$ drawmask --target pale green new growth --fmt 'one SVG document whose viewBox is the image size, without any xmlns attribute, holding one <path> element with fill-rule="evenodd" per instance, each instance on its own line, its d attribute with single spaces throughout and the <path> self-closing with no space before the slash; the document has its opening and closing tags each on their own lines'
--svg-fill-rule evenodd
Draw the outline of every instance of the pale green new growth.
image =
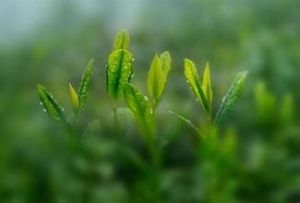
<svg viewBox="0 0 300 203">
<path fill-rule="evenodd" d="M 72 105 L 75 112 L 78 112 L 79 108 L 79 103 L 78 96 L 76 92 L 71 83 L 69 83 L 69 92 L 71 100 Z"/>
<path fill-rule="evenodd" d="M 207 61 L 203 75 L 202 88 L 204 94 L 208 104 L 208 109 L 210 113 L 212 111 L 211 107 L 212 109 L 213 94 L 211 82 L 210 67 L 208 62 Z"/>
<path fill-rule="evenodd" d="M 153 111 L 151 106 L 147 98 L 136 88 L 131 84 L 128 83 L 124 85 L 124 95 L 125 103 L 126 101 L 128 107 L 133 113 L 138 123 L 145 132 L 145 134 L 149 137 L 147 138 L 152 138 L 154 135 L 154 122 Z"/>
<path fill-rule="evenodd" d="M 187 59 L 185 59 L 184 62 L 184 73 L 188 84 L 192 90 L 196 98 L 196 99 L 201 105 L 204 110 L 209 113 L 210 111 L 208 102 L 202 87 L 197 69 L 195 65 L 191 60 Z"/>
<path fill-rule="evenodd" d="M 172 58 L 171 57 L 170 53 L 168 51 L 164 51 L 160 56 L 162 67 L 166 75 L 168 74 L 171 69 Z"/>
<path fill-rule="evenodd" d="M 107 91 L 110 96 L 117 100 L 118 98 L 122 97 L 124 86 L 126 83 L 130 82 L 131 77 L 133 73 L 132 67 L 133 59 L 133 55 L 128 51 L 124 49 L 119 49 L 117 50 L 112 52 L 109 57 L 108 59 L 106 73 L 106 81 Z"/>
<path fill-rule="evenodd" d="M 170 52 L 164 52 L 159 56 L 156 54 L 153 59 L 151 66 L 148 73 L 147 84 L 148 91 L 154 108 L 156 107 L 159 102 L 164 91 L 166 86 L 168 73 L 170 71 L 171 67 L 171 57 L 169 53 Z"/>
<path fill-rule="evenodd" d="M 91 80 L 93 72 L 93 65 L 94 59 L 91 59 L 87 65 L 85 70 L 82 76 L 82 80 L 81 81 L 78 95 L 79 105 L 79 110 L 81 110 L 85 107 L 91 82 Z"/>
<path fill-rule="evenodd" d="M 127 30 L 120 30 L 116 36 L 114 41 L 113 48 L 114 50 L 123 49 L 127 49 L 128 51 L 129 47 L 129 32 L 128 34 Z"/>
<path fill-rule="evenodd" d="M 37 85 L 37 92 L 40 99 L 40 102 L 43 107 L 44 107 L 44 111 L 48 114 L 48 116 L 54 119 L 55 120 L 66 122 L 66 118 L 65 117 L 63 108 L 59 105 L 51 94 L 47 91 L 45 87 L 41 85 Z"/>
<path fill-rule="evenodd" d="M 224 97 L 223 96 L 222 102 L 218 111 L 216 115 L 215 122 L 217 123 L 223 119 L 226 114 L 228 114 L 235 104 L 239 98 L 242 92 L 244 86 L 245 80 L 247 76 L 248 72 L 246 71 L 238 73 L 237 73 L 235 78 L 229 89 Z"/>
</svg>

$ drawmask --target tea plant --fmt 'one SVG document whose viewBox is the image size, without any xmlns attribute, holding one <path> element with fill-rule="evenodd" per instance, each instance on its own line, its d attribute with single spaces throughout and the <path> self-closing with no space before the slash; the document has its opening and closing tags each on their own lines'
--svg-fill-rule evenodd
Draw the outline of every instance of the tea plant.
<svg viewBox="0 0 300 203">
<path fill-rule="evenodd" d="M 157 190 L 158 173 L 160 162 L 160 153 L 156 142 L 157 140 L 156 134 L 155 113 L 160 101 L 166 86 L 168 74 L 171 68 L 171 57 L 168 51 L 155 55 L 152 62 L 148 73 L 147 84 L 148 93 L 150 99 L 146 96 L 134 85 L 130 81 L 133 74 L 133 55 L 128 51 L 129 43 L 129 34 L 125 31 L 120 31 L 115 40 L 114 45 L 114 49 L 108 58 L 106 75 L 107 92 L 113 99 L 116 104 L 120 99 L 124 99 L 128 107 L 134 115 L 135 119 L 143 134 L 152 158 L 153 176 L 154 185 L 152 189 Z M 114 110 L 116 125 L 118 125 L 117 110 L 117 106 L 115 103 Z M 159 194 L 152 194 L 155 196 Z"/>
<path fill-rule="evenodd" d="M 51 93 L 42 85 L 37 85 L 37 93 L 40 99 L 40 103 L 43 107 L 48 116 L 53 119 L 60 122 L 69 129 L 73 129 L 76 128 L 76 118 L 79 113 L 83 110 L 86 105 L 88 95 L 90 87 L 93 70 L 93 59 L 91 59 L 87 65 L 82 77 L 79 88 L 78 94 L 70 82 L 69 84 L 69 91 L 71 103 L 73 108 L 74 112 L 73 118 L 67 118 L 64 111 L 64 108 L 60 105 L 58 103 Z"/>
<path fill-rule="evenodd" d="M 156 111 L 159 105 L 167 85 L 168 75 L 171 69 L 172 58 L 169 52 L 165 51 L 160 54 L 155 54 L 149 69 L 146 83 L 148 94 L 144 95 L 131 81 L 133 74 L 133 65 L 134 59 L 133 55 L 129 49 L 129 33 L 125 30 L 121 30 L 116 36 L 113 45 L 112 53 L 109 54 L 106 65 L 106 89 L 109 96 L 112 100 L 113 113 L 119 150 L 127 155 L 131 158 L 133 163 L 145 173 L 145 182 L 147 194 L 144 194 L 144 198 L 151 202 L 158 202 L 161 200 L 160 187 L 160 170 L 162 159 L 162 151 L 158 144 L 158 131 L 156 128 L 156 122 L 157 118 Z M 233 108 L 242 93 L 245 80 L 247 76 L 247 71 L 241 72 L 237 74 L 226 94 L 223 98 L 219 108 L 215 113 L 213 106 L 213 93 L 210 69 L 209 63 L 206 63 L 201 81 L 195 64 L 190 59 L 184 59 L 184 74 L 188 84 L 205 115 L 205 122 L 198 126 L 188 119 L 170 110 L 170 112 L 188 124 L 194 130 L 197 135 L 205 140 L 204 145 L 201 144 L 201 150 L 206 156 L 203 163 L 209 163 L 212 159 L 217 163 L 223 162 L 224 158 L 228 161 L 233 154 L 236 141 L 234 133 L 230 132 L 223 138 L 217 138 L 217 128 L 219 124 Z M 76 119 L 86 105 L 93 72 L 93 60 L 91 60 L 84 71 L 78 91 L 69 82 L 69 92 L 73 110 L 73 118 L 67 118 L 63 109 L 49 92 L 41 85 L 37 85 L 37 92 L 40 98 L 41 103 L 48 116 L 61 123 L 76 134 L 80 134 L 76 126 Z M 136 152 L 129 147 L 123 146 L 126 144 L 123 139 L 125 133 L 120 124 L 120 120 L 118 111 L 124 108 L 122 103 L 125 103 L 127 107 L 133 115 L 142 135 L 141 137 L 145 144 L 151 161 L 148 163 Z M 218 165 L 214 165 L 214 170 L 220 173 L 223 173 L 217 169 Z M 219 186 L 213 185 L 212 190 Z"/>
<path fill-rule="evenodd" d="M 227 114 L 231 111 L 238 100 L 243 90 L 243 88 L 248 72 L 244 71 L 236 74 L 235 78 L 227 92 L 223 98 L 218 110 L 215 116 L 212 108 L 213 100 L 213 94 L 211 81 L 210 66 L 208 62 L 206 64 L 204 69 L 202 83 L 195 64 L 190 59 L 184 59 L 184 74 L 187 82 L 200 106 L 203 110 L 206 116 L 206 120 L 205 124 L 211 126 L 207 129 L 212 129 L 222 121 Z M 172 111 L 169 112 L 173 114 L 185 122 L 195 131 L 197 135 L 204 136 L 208 132 L 205 132 L 192 122 L 188 119 Z"/>
</svg>

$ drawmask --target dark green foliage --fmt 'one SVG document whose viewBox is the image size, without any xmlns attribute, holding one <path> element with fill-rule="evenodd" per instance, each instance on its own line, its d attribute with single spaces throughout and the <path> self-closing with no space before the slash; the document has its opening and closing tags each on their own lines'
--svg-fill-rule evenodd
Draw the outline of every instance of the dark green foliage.
<svg viewBox="0 0 300 203">
<path fill-rule="evenodd" d="M 63 108 L 59 105 L 51 94 L 47 91 L 45 87 L 41 85 L 37 85 L 37 91 L 42 107 L 43 105 L 44 110 L 48 115 L 50 117 L 58 121 L 66 122 L 66 118 L 65 117 Z"/>
<path fill-rule="evenodd" d="M 248 72 L 244 71 L 246 72 L 241 72 L 237 74 L 229 89 L 224 97 L 223 96 L 222 102 L 216 115 L 215 121 L 216 123 L 223 119 L 232 109 L 238 100 L 242 92 L 244 86 L 245 80 L 247 76 Z"/>
<path fill-rule="evenodd" d="M 91 59 L 88 64 L 82 76 L 82 77 L 78 94 L 79 100 L 79 110 L 81 110 L 85 107 L 87 98 L 88 96 L 90 86 L 91 82 L 91 80 L 93 72 L 93 65 L 94 59 Z"/>
<path fill-rule="evenodd" d="M 151 136 L 150 138 L 154 136 L 154 117 L 152 108 L 147 98 L 136 88 L 131 84 L 127 83 L 124 87 L 124 97 L 128 107 L 132 111 L 135 116 L 137 121 L 147 136 Z"/>
</svg>

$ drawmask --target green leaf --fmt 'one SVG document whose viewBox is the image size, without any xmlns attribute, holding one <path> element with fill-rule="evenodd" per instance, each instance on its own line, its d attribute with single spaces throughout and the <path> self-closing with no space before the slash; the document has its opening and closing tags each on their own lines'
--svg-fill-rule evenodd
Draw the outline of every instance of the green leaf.
<svg viewBox="0 0 300 203">
<path fill-rule="evenodd" d="M 51 94 L 47 91 L 45 87 L 41 85 L 37 85 L 37 93 L 40 99 L 40 104 L 44 107 L 44 111 L 48 114 L 48 116 L 54 119 L 55 120 L 66 122 L 66 118 L 65 117 L 63 108 L 59 105 Z"/>
<path fill-rule="evenodd" d="M 201 104 L 202 108 L 207 112 L 209 112 L 209 106 L 204 93 L 201 86 L 199 75 L 197 69 L 195 65 L 191 60 L 187 59 L 185 59 L 184 62 L 184 73 L 188 84 L 192 90 L 195 96 L 197 101 Z"/>
<path fill-rule="evenodd" d="M 203 75 L 202 88 L 204 94 L 208 104 L 209 110 L 210 113 L 212 109 L 212 107 L 213 94 L 212 89 L 211 80 L 210 67 L 208 62 L 207 61 Z"/>
<path fill-rule="evenodd" d="M 196 125 L 190 120 L 183 116 L 178 114 L 178 113 L 171 111 L 167 111 L 171 114 L 175 116 L 179 119 L 186 123 L 195 133 L 195 134 L 200 136 L 204 136 L 204 135 Z"/>
<path fill-rule="evenodd" d="M 170 53 L 168 51 L 164 51 L 160 56 L 162 67 L 166 75 L 168 75 L 168 74 L 171 69 L 171 65 L 172 59 Z"/>
<path fill-rule="evenodd" d="M 147 85 L 148 91 L 152 101 L 154 107 L 156 107 L 156 106 L 160 100 L 161 97 L 166 86 L 167 76 L 164 70 L 163 69 L 162 63 L 160 57 L 156 54 L 152 62 L 150 69 L 148 73 L 147 81 Z"/>
<path fill-rule="evenodd" d="M 79 103 L 78 96 L 76 92 L 71 83 L 69 83 L 69 92 L 73 108 L 75 112 L 78 112 L 79 108 Z"/>
<path fill-rule="evenodd" d="M 224 97 L 223 96 L 222 102 L 218 111 L 216 115 L 215 122 L 217 123 L 223 119 L 225 115 L 227 115 L 232 109 L 238 100 L 243 90 L 244 85 L 248 72 L 246 71 L 242 71 L 244 72 L 237 73 L 235 78 L 229 89 Z"/>
<path fill-rule="evenodd" d="M 154 120 L 153 111 L 151 106 L 147 98 L 136 88 L 131 84 L 128 83 L 124 85 L 124 97 L 128 107 L 131 110 L 135 117 L 137 122 L 140 126 L 148 138 L 153 138 L 154 134 Z"/>
<path fill-rule="evenodd" d="M 129 45 L 129 33 L 125 30 L 120 30 L 117 34 L 115 38 L 113 48 L 114 50 L 121 49 L 127 49 L 128 51 Z"/>
<path fill-rule="evenodd" d="M 81 81 L 78 95 L 79 99 L 79 110 L 81 110 L 85 107 L 88 95 L 91 82 L 91 80 L 93 72 L 93 65 L 94 59 L 91 59 L 87 65 L 85 70 L 82 76 L 82 77 Z"/>
<path fill-rule="evenodd" d="M 129 82 L 133 73 L 132 67 L 133 59 L 133 55 L 128 51 L 124 49 L 118 49 L 120 50 L 113 51 L 110 55 L 108 59 L 106 73 L 106 79 L 107 91 L 110 96 L 117 100 L 118 98 L 122 97 L 124 85 L 125 84 Z"/>
<path fill-rule="evenodd" d="M 165 51 L 159 56 L 156 54 L 153 59 L 151 66 L 148 73 L 147 84 L 148 91 L 152 102 L 153 107 L 156 108 L 166 87 L 168 74 L 171 69 L 171 57 L 169 52 Z"/>
</svg>

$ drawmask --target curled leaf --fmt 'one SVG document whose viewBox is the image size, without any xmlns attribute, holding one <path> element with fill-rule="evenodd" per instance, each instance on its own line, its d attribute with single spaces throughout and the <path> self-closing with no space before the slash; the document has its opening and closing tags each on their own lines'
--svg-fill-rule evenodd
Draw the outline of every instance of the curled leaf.
<svg viewBox="0 0 300 203">
<path fill-rule="evenodd" d="M 160 56 L 162 67 L 166 75 L 168 75 L 168 74 L 171 69 L 171 65 L 172 59 L 170 53 L 168 51 L 164 51 Z"/>
<path fill-rule="evenodd" d="M 51 94 L 47 91 L 45 87 L 41 85 L 37 85 L 37 93 L 40 99 L 40 102 L 49 117 L 53 118 L 55 120 L 66 122 L 66 118 L 65 117 L 63 108 L 59 105 Z"/>
<path fill-rule="evenodd" d="M 151 65 L 150 69 L 148 73 L 147 81 L 147 85 L 148 91 L 152 101 L 152 102 L 155 107 L 158 103 L 162 95 L 166 85 L 167 77 L 164 70 L 163 69 L 162 63 L 160 57 L 157 55 L 155 55 Z"/>
<path fill-rule="evenodd" d="M 208 104 L 208 108 L 209 112 L 211 112 L 213 96 L 211 81 L 210 67 L 208 62 L 207 61 L 203 75 L 202 88 L 204 94 Z"/>
<path fill-rule="evenodd" d="M 120 50 L 113 51 L 110 55 L 108 59 L 106 73 L 106 81 L 107 91 L 110 96 L 117 100 L 117 99 L 121 97 L 123 93 L 124 85 L 129 82 L 133 73 L 132 67 L 133 59 L 133 55 L 128 51 L 124 49 L 118 49 Z"/>
<path fill-rule="evenodd" d="M 93 72 L 93 65 L 94 59 L 91 59 L 87 65 L 85 70 L 82 76 L 82 77 L 81 81 L 78 95 L 79 99 L 79 110 L 81 110 L 85 107 L 88 95 L 91 82 L 91 80 Z"/>
<path fill-rule="evenodd" d="M 78 96 L 76 92 L 71 83 L 69 83 L 69 92 L 73 108 L 76 113 L 79 109 L 79 103 Z"/>
<path fill-rule="evenodd" d="M 144 131 L 148 138 L 152 138 L 154 135 L 154 122 L 153 111 L 151 106 L 147 98 L 136 88 L 131 84 L 128 83 L 124 85 L 124 97 L 128 107 L 131 110 L 135 117 L 137 122 Z"/>
<path fill-rule="evenodd" d="M 206 98 L 202 88 L 201 85 L 199 75 L 197 69 L 195 65 L 191 60 L 187 59 L 185 59 L 184 62 L 184 73 L 188 84 L 192 90 L 195 96 L 197 101 L 200 102 L 201 105 L 203 109 L 207 112 L 209 112 L 209 105 Z"/>
<path fill-rule="evenodd" d="M 171 57 L 169 52 L 165 51 L 159 56 L 156 54 L 153 59 L 151 66 L 148 73 L 147 82 L 147 86 L 150 97 L 152 101 L 153 107 L 155 108 L 159 102 L 164 91 L 166 87 L 167 80 L 168 74 L 171 68 Z"/>
<path fill-rule="evenodd" d="M 215 122 L 217 123 L 223 119 L 225 115 L 229 113 L 238 100 L 243 90 L 244 85 L 248 72 L 246 71 L 242 71 L 244 72 L 237 73 L 235 78 L 225 96 L 223 97 L 222 102 L 218 111 L 216 115 Z"/>
<path fill-rule="evenodd" d="M 119 31 L 116 36 L 114 42 L 113 48 L 114 50 L 121 49 L 127 49 L 128 51 L 129 45 L 129 33 L 127 32 L 128 31 L 123 29 Z"/>
</svg>

